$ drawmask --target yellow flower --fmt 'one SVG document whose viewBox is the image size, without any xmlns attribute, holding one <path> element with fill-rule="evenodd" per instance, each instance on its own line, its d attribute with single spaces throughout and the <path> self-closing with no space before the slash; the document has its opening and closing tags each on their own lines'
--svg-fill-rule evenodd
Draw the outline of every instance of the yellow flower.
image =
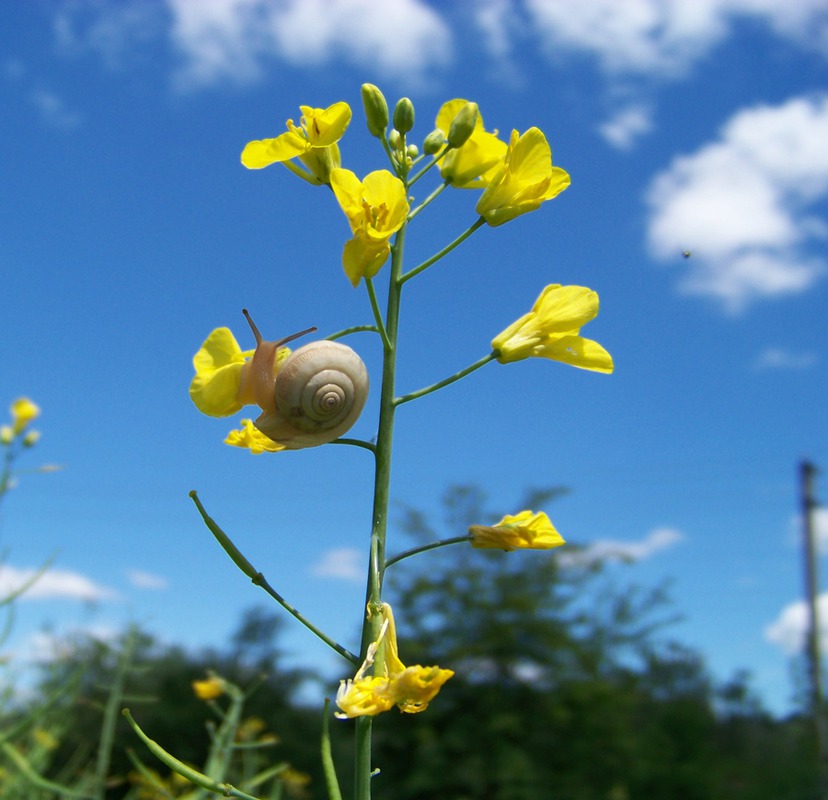
<svg viewBox="0 0 828 800">
<path fill-rule="evenodd" d="M 407 668 L 399 658 L 394 620 L 390 605 L 383 603 L 381 611 L 383 622 L 378 639 L 369 646 L 365 661 L 358 670 L 354 679 L 342 680 L 335 700 L 342 712 L 336 715 L 341 718 L 353 718 L 359 716 L 373 716 L 391 709 L 396 705 L 403 713 L 418 713 L 425 710 L 447 680 L 454 675 L 453 671 L 434 666 L 426 667 L 418 665 Z M 381 674 L 367 675 L 368 671 L 373 665 L 382 646 Z"/>
<path fill-rule="evenodd" d="M 33 737 L 38 745 L 49 751 L 56 749 L 59 744 L 59 740 L 48 730 L 40 728 L 36 728 L 33 732 Z"/>
<path fill-rule="evenodd" d="M 292 351 L 282 343 L 297 338 L 298 334 L 276 342 L 263 342 L 255 329 L 258 347 L 254 350 L 242 351 L 231 331 L 226 326 L 212 331 L 193 358 L 195 374 L 190 386 L 190 396 L 197 408 L 208 416 L 223 417 L 237 413 L 244 405 L 258 405 L 264 410 L 270 399 L 267 388 L 273 389 L 269 378 L 274 378 Z M 257 429 L 251 419 L 242 419 L 242 429 L 231 431 L 224 442 L 229 445 L 248 448 L 252 453 L 277 452 L 288 448 L 274 441 Z"/>
<path fill-rule="evenodd" d="M 478 548 L 492 548 L 510 551 L 517 549 L 550 549 L 565 544 L 564 540 L 555 528 L 546 514 L 542 512 L 536 513 L 525 509 L 516 515 L 507 515 L 493 526 L 473 525 L 469 527 L 472 546 Z"/>
<path fill-rule="evenodd" d="M 11 444 L 15 437 L 14 431 L 12 427 L 8 425 L 2 425 L 0 428 L 0 444 L 7 446 Z"/>
<path fill-rule="evenodd" d="M 274 163 L 282 163 L 297 157 L 305 165 L 318 184 L 329 184 L 331 170 L 341 164 L 339 147 L 337 143 L 345 133 L 351 118 L 351 110 L 346 102 L 337 102 L 325 109 L 300 106 L 302 114 L 299 127 L 290 118 L 287 122 L 288 131 L 275 138 L 252 141 L 247 144 L 241 156 L 242 164 L 250 169 L 259 169 Z"/>
<path fill-rule="evenodd" d="M 478 202 L 476 210 L 490 226 L 498 226 L 520 215 L 536 209 L 545 201 L 554 197 L 570 185 L 570 176 L 561 168 L 552 166 L 551 150 L 543 133 L 533 126 L 522 135 L 513 130 L 503 164 L 492 178 Z"/>
<path fill-rule="evenodd" d="M 296 797 L 302 797 L 306 796 L 305 790 L 312 780 L 310 775 L 301 772 L 290 766 L 288 766 L 277 773 L 278 780 L 282 783 L 289 795 Z"/>
<path fill-rule="evenodd" d="M 461 188 L 485 188 L 500 167 L 507 152 L 507 144 L 496 137 L 498 132 L 490 133 L 485 131 L 481 115 L 478 114 L 474 130 L 469 139 L 460 147 L 449 150 L 440 163 L 441 176 L 453 186 Z M 452 122 L 461 109 L 466 105 L 467 101 L 462 99 L 454 99 L 443 104 L 436 118 L 436 127 L 448 135 Z"/>
<path fill-rule="evenodd" d="M 599 302 L 597 293 L 585 287 L 553 285 L 546 286 L 537 299 L 531 311 L 520 318 L 492 340 L 492 347 L 499 363 L 507 363 L 531 357 L 543 357 L 584 369 L 606 373 L 612 373 L 614 367 L 611 355 L 597 342 L 579 336 L 581 326 L 594 319 L 598 312 Z"/>
<path fill-rule="evenodd" d="M 208 416 L 221 417 L 232 415 L 240 410 L 243 404 L 239 400 L 242 376 L 242 368 L 248 358 L 252 355 L 252 351 L 243 352 L 229 328 L 223 327 L 212 331 L 193 358 L 193 364 L 196 374 L 191 383 L 189 392 L 191 398 L 200 411 Z"/>
<path fill-rule="evenodd" d="M 20 434 L 29 424 L 32 421 L 39 416 L 40 410 L 38 406 L 26 397 L 22 397 L 15 400 L 10 407 L 10 411 L 12 419 L 14 436 Z"/>
<path fill-rule="evenodd" d="M 224 681 L 220 678 L 214 676 L 204 680 L 197 680 L 192 682 L 192 687 L 198 699 L 207 701 L 218 698 L 224 693 L 225 689 Z"/>
<path fill-rule="evenodd" d="M 277 443 L 261 432 L 255 427 L 251 419 L 241 419 L 242 426 L 241 430 L 231 430 L 224 442 L 229 445 L 248 449 L 253 455 L 265 452 L 279 452 L 287 449 L 284 445 Z"/>
<path fill-rule="evenodd" d="M 346 274 L 353 286 L 357 286 L 361 278 L 374 276 L 386 261 L 390 251 L 389 239 L 404 223 L 409 207 L 403 183 L 385 169 L 369 173 L 362 182 L 349 170 L 339 168 L 332 170 L 330 177 L 331 186 L 339 203 L 349 222 L 353 237 L 345 246 L 343 253 L 343 264 Z"/>
</svg>

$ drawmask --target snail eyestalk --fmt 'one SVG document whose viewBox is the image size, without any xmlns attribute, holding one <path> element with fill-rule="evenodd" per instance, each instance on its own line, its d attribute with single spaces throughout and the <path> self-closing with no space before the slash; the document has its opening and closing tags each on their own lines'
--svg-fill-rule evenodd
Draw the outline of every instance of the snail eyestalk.
<svg viewBox="0 0 828 800">
<path fill-rule="evenodd" d="M 313 332 L 317 331 L 317 327 L 313 326 L 309 328 L 291 335 L 273 343 L 277 347 L 283 346 L 289 342 Z M 257 327 L 253 321 L 247 309 L 242 309 L 242 312 L 246 319 L 253 333 L 257 345 L 262 343 L 264 340 Z"/>
</svg>

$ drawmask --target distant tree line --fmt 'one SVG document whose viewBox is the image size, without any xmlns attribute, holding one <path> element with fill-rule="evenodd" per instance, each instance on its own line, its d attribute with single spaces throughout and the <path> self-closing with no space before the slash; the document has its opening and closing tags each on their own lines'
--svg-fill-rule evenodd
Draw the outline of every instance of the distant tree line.
<svg viewBox="0 0 828 800">
<path fill-rule="evenodd" d="M 397 800 L 714 800 L 811 800 L 817 797 L 810 722 L 803 715 L 777 720 L 763 709 L 744 671 L 722 685 L 711 680 L 698 654 L 667 637 L 673 614 L 664 588 L 646 590 L 618 582 L 620 572 L 570 546 L 549 554 L 472 551 L 467 545 L 455 545 L 399 562 L 389 570 L 386 595 L 395 607 L 404 662 L 449 666 L 457 672 L 422 715 L 383 714 L 376 726 L 376 797 Z M 220 650 L 195 653 L 154 641 L 148 634 L 133 632 L 125 698 L 146 732 L 184 762 L 202 764 L 210 744 L 209 710 L 191 688 L 209 669 L 243 687 L 258 684 L 245 707 L 256 730 L 279 736 L 272 755 L 310 779 L 287 788 L 297 797 L 325 798 L 319 755 L 322 710 L 301 705 L 295 699 L 302 682 L 317 677 L 285 668 L 278 640 L 284 623 L 276 612 L 253 610 L 245 616 L 235 636 Z M 107 692 L 115 676 L 119 647 L 86 639 L 48 666 L 35 694 L 27 701 L 9 702 L 0 715 L 0 740 L 26 714 L 39 713 L 38 724 L 21 728 L 20 743 L 37 728 L 49 731 L 54 742 L 39 762 L 43 776 L 68 784 L 93 764 Z M 462 486 L 447 493 L 445 529 L 414 509 L 404 509 L 400 524 L 416 546 L 488 518 L 481 491 Z M 128 749 L 163 773 L 124 722 L 118 721 L 108 774 L 106 799 L 184 796 L 186 788 L 159 795 L 140 787 Z M 345 797 L 350 795 L 351 722 L 333 722 L 333 748 Z M 6 795 L 2 786 L 20 786 L 17 770 L 0 752 L 0 797 L 48 800 L 48 791 Z M 536 508 L 553 499 L 556 491 L 530 493 L 521 507 Z"/>
</svg>

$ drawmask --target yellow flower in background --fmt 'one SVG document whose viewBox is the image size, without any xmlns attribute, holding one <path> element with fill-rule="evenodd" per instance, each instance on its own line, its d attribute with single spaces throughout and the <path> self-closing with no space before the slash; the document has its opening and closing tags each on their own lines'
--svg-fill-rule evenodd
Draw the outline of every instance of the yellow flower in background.
<svg viewBox="0 0 828 800">
<path fill-rule="evenodd" d="M 407 668 L 399 659 L 395 625 L 390 605 L 382 603 L 383 624 L 378 639 L 370 645 L 365 660 L 353 679 L 342 680 L 335 700 L 341 712 L 336 715 L 341 718 L 353 718 L 359 716 L 373 716 L 397 706 L 403 713 L 418 713 L 425 710 L 446 682 L 454 675 L 453 671 L 434 666 L 424 667 L 418 665 Z M 382 647 L 382 669 L 379 675 L 367 676 L 368 670 L 373 666 Z"/>
<path fill-rule="evenodd" d="M 256 428 L 251 419 L 241 419 L 242 426 L 240 430 L 231 430 L 224 442 L 229 445 L 248 449 L 254 455 L 266 452 L 278 452 L 288 449 L 283 445 L 275 442 Z"/>
<path fill-rule="evenodd" d="M 513 130 L 503 164 L 492 178 L 478 202 L 476 209 L 490 226 L 498 226 L 520 215 L 537 209 L 543 202 L 556 196 L 570 184 L 570 176 L 562 168 L 552 166 L 551 149 L 543 133 L 533 126 L 522 135 Z"/>
<path fill-rule="evenodd" d="M 543 357 L 584 369 L 611 374 L 614 368 L 612 357 L 599 343 L 579 336 L 580 327 L 596 317 L 599 309 L 599 299 L 597 293 L 585 287 L 554 284 L 545 287 L 537 299 L 531 311 L 520 318 L 492 340 L 492 347 L 499 363 L 507 363 L 531 357 Z"/>
<path fill-rule="evenodd" d="M 204 680 L 197 680 L 192 682 L 192 687 L 198 699 L 207 701 L 220 697 L 225 691 L 225 682 L 220 678 L 214 676 Z"/>
<path fill-rule="evenodd" d="M 482 117 L 478 114 L 474 130 L 469 139 L 460 147 L 449 150 L 440 163 L 440 175 L 453 186 L 460 188 L 484 188 L 496 174 L 507 152 L 507 144 L 496 137 L 498 132 L 490 133 L 485 131 Z M 435 126 L 447 135 L 453 120 L 468 101 L 462 99 L 454 99 L 443 104 L 438 113 Z"/>
<path fill-rule="evenodd" d="M 243 404 L 239 399 L 242 377 L 242 367 L 253 351 L 242 351 L 231 331 L 226 326 L 212 331 L 193 358 L 193 364 L 196 373 L 191 383 L 189 392 L 191 398 L 200 411 L 208 416 L 219 417 L 229 416 L 239 411 Z"/>
<path fill-rule="evenodd" d="M 472 546 L 478 548 L 491 548 L 509 551 L 517 549 L 550 549 L 566 543 L 545 513 L 525 510 L 515 515 L 507 515 L 493 526 L 473 525 L 469 527 Z"/>
<path fill-rule="evenodd" d="M 248 142 L 241 156 L 242 165 L 250 169 L 260 169 L 275 163 L 282 163 L 298 157 L 319 184 L 328 184 L 331 170 L 341 164 L 338 142 L 344 134 L 351 120 L 351 110 L 346 102 L 337 102 L 325 109 L 300 106 L 302 114 L 299 127 L 290 118 L 287 122 L 288 131 L 275 138 Z"/>
<path fill-rule="evenodd" d="M 40 413 L 40 408 L 27 397 L 22 397 L 15 400 L 10 406 L 10 410 L 13 432 L 15 436 L 24 431 L 31 421 L 38 417 Z"/>
<path fill-rule="evenodd" d="M 409 210 L 404 184 L 387 170 L 380 170 L 369 173 L 362 182 L 351 170 L 337 168 L 330 173 L 331 186 L 340 205 L 348 220 L 353 236 L 343 249 L 343 267 L 353 286 L 357 286 L 361 278 L 375 276 L 390 254 L 390 237 L 402 227 Z"/>
<path fill-rule="evenodd" d="M 8 425 L 2 425 L 0 428 L 0 444 L 6 446 L 10 445 L 13 441 L 15 437 L 14 431 L 12 427 Z"/>
</svg>

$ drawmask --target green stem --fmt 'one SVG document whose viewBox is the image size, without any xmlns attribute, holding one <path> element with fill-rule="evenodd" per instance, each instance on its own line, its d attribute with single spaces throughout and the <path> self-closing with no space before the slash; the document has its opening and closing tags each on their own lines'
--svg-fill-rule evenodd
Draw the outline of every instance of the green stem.
<svg viewBox="0 0 828 800">
<path fill-rule="evenodd" d="M 339 331 L 326 337 L 328 341 L 334 341 L 354 333 L 361 332 L 369 332 L 380 333 L 380 330 L 374 325 L 361 325 L 357 326 L 353 326 Z"/>
<path fill-rule="evenodd" d="M 414 210 L 410 211 L 407 219 L 409 222 L 415 218 L 418 214 L 434 200 L 450 185 L 448 182 L 443 182 L 418 206 Z"/>
<path fill-rule="evenodd" d="M 386 561 L 386 569 L 396 563 L 411 556 L 424 552 L 446 546 L 470 541 L 471 537 L 469 535 L 465 535 L 441 540 L 407 550 L 394 556 Z"/>
<path fill-rule="evenodd" d="M 383 366 L 375 465 L 374 495 L 368 576 L 360 653 L 360 663 L 364 661 L 369 646 L 378 636 L 381 623 L 380 615 L 369 611 L 379 608 L 382 596 L 390 486 L 392 444 L 395 409 L 395 379 L 402 269 L 406 224 L 396 234 L 392 251 L 385 329 L 387 334 L 383 349 Z M 372 717 L 361 717 L 356 720 L 355 745 L 355 800 L 370 800 L 372 766 L 371 759 Z"/>
<path fill-rule="evenodd" d="M 401 276 L 400 281 L 403 283 L 426 269 L 453 250 L 485 223 L 485 220 L 482 216 L 462 234 L 436 254 L 408 272 Z"/>
<path fill-rule="evenodd" d="M 289 613 L 319 638 L 337 652 L 354 665 L 361 663 L 359 658 L 322 631 L 301 614 L 296 608 L 289 603 L 271 586 L 261 572 L 252 581 L 254 585 L 258 585 L 274 599 Z"/>
<path fill-rule="evenodd" d="M 331 747 L 329 726 L 330 716 L 329 712 L 330 700 L 325 697 L 323 713 L 321 749 L 321 756 L 323 768 L 323 772 L 329 800 L 342 800 L 341 793 L 333 759 Z"/>
<path fill-rule="evenodd" d="M 307 171 L 294 164 L 291 160 L 287 160 L 287 161 L 280 162 L 290 171 L 305 181 L 314 186 L 318 186 L 323 185 Z"/>
<path fill-rule="evenodd" d="M 329 443 L 332 444 L 340 444 L 356 446 L 366 449 L 373 453 L 376 453 L 376 447 L 373 443 L 358 439 L 344 438 L 338 438 Z"/>
<path fill-rule="evenodd" d="M 125 708 L 122 713 L 133 730 L 146 745 L 150 751 L 154 755 L 176 773 L 198 786 L 225 797 L 233 797 L 242 800 L 257 800 L 259 799 L 237 789 L 231 785 L 219 783 L 208 776 L 190 767 L 173 756 L 145 734 L 132 717 L 129 710 Z"/>
<path fill-rule="evenodd" d="M 376 326 L 386 348 L 390 347 L 388 335 L 382 318 L 372 280 L 371 278 L 366 277 L 364 280 L 368 294 L 373 314 L 376 321 Z"/>
<path fill-rule="evenodd" d="M 480 368 L 496 358 L 496 354 L 492 352 L 461 371 L 439 382 L 402 396 L 395 399 L 394 403 L 398 406 L 436 391 L 459 380 Z"/>
<path fill-rule="evenodd" d="M 0 749 L 17 768 L 32 786 L 58 796 L 67 797 L 92 799 L 93 795 L 66 787 L 42 777 L 32 766 L 26 758 L 21 754 L 7 741 L 0 744 Z"/>
<path fill-rule="evenodd" d="M 106 787 L 110 764 L 115 741 L 115 731 L 118 720 L 118 711 L 123 700 L 127 677 L 136 646 L 138 642 L 138 634 L 136 628 L 130 628 L 119 656 L 116 670 L 110 690 L 104 712 L 93 783 L 95 800 L 104 800 L 106 793 Z"/>
<path fill-rule="evenodd" d="M 421 171 L 414 175 L 408 183 L 409 188 L 422 178 L 428 171 L 441 161 L 452 148 L 446 146 L 440 153 L 433 158 L 431 162 L 424 167 Z"/>
<path fill-rule="evenodd" d="M 306 618 L 294 607 L 289 603 L 268 583 L 263 574 L 256 569 L 208 514 L 197 496 L 194 489 L 188 494 L 193 500 L 206 525 L 225 551 L 239 568 L 255 585 L 259 586 L 272 597 L 289 613 L 319 638 L 346 659 L 355 665 L 361 663 L 360 659 L 326 634 Z"/>
</svg>

